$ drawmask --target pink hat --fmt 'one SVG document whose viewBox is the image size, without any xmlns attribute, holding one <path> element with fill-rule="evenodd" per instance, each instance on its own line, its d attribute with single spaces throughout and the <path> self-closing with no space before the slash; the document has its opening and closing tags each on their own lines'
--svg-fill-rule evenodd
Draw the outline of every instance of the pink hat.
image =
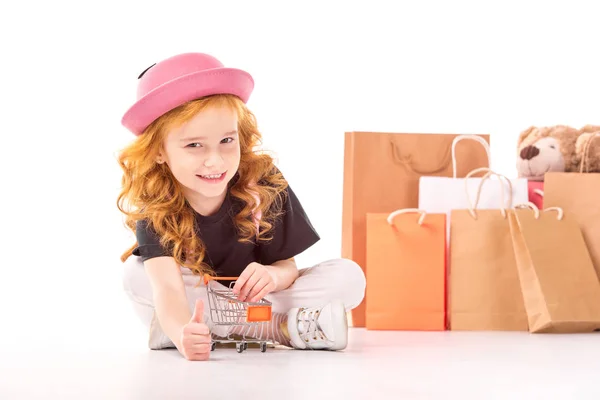
<svg viewBox="0 0 600 400">
<path fill-rule="evenodd" d="M 137 92 L 137 101 L 124 113 L 121 123 L 138 137 L 156 118 L 188 101 L 212 94 L 232 94 L 237 96 L 246 104 L 254 87 L 254 80 L 250 74 L 239 69 L 225 68 L 221 62 L 212 56 L 201 53 L 184 53 L 166 59 L 153 65 L 140 74 Z"/>
</svg>

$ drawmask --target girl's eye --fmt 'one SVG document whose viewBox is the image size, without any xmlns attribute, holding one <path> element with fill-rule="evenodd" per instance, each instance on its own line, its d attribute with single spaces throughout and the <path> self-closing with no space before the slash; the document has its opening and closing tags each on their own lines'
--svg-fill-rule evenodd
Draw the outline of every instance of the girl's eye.
<svg viewBox="0 0 600 400">
<path fill-rule="evenodd" d="M 189 144 L 185 147 L 191 148 L 194 148 L 203 147 L 200 143 L 196 142 L 194 143 Z M 222 140 L 221 139 L 221 143 L 226 144 L 233 142 L 234 140 L 234 139 L 230 137 Z"/>
</svg>

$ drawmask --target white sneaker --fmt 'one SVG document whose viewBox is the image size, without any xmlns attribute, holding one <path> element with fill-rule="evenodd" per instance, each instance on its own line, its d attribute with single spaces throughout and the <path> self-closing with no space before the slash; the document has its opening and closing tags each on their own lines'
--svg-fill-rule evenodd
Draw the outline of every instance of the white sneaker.
<svg viewBox="0 0 600 400">
<path fill-rule="evenodd" d="M 344 305 L 341 301 L 336 300 L 322 307 L 300 308 L 291 309 L 288 313 L 287 329 L 292 346 L 297 349 L 330 350 L 342 350 L 347 346 L 348 330 L 348 326 L 346 313 Z"/>
</svg>

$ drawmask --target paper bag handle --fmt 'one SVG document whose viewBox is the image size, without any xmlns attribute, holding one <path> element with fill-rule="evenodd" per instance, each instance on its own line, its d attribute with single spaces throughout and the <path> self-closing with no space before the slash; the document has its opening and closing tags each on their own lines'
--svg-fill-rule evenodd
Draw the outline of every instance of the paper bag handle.
<svg viewBox="0 0 600 400">
<path fill-rule="evenodd" d="M 492 168 L 486 167 L 479 167 L 481 168 L 477 168 L 469 172 L 465 177 L 465 179 L 467 179 L 471 177 L 473 175 L 480 172 L 484 172 L 495 174 L 497 175 L 498 174 L 491 169 Z"/>
<path fill-rule="evenodd" d="M 564 216 L 564 212 L 562 208 L 558 207 L 548 207 L 543 210 L 544 212 L 551 211 L 557 211 L 558 214 L 557 217 L 558 220 L 562 220 Z"/>
<path fill-rule="evenodd" d="M 486 167 L 483 167 L 472 170 L 465 179 L 465 188 L 467 200 L 469 202 L 469 206 L 468 210 L 473 218 L 477 219 L 476 211 L 481 194 L 482 187 L 485 182 L 491 175 L 495 175 L 499 178 L 499 182 L 501 186 L 500 197 L 501 195 L 501 205 L 500 210 L 504 218 L 506 218 L 507 214 L 504 207 L 505 203 L 504 198 L 504 188 L 500 179 L 504 179 L 507 183 L 509 187 L 510 197 L 510 204 L 512 204 L 513 198 L 513 192 L 512 185 L 509 179 L 505 176 L 497 173 Z M 477 191 L 475 202 L 475 204 L 472 203 L 468 192 L 468 178 L 472 175 L 476 173 L 483 171 L 489 171 L 482 178 Z"/>
<path fill-rule="evenodd" d="M 530 202 L 525 202 L 527 203 L 523 203 L 515 205 L 516 210 L 517 209 L 528 208 L 534 211 L 534 217 L 535 219 L 539 219 L 540 210 L 539 209 L 534 203 Z"/>
<path fill-rule="evenodd" d="M 392 158 L 396 161 L 404 165 L 414 172 L 420 175 L 433 175 L 439 173 L 444 170 L 447 166 L 449 161 L 448 158 L 449 154 L 447 152 L 439 166 L 434 168 L 430 170 L 423 170 L 416 167 L 411 155 L 402 156 L 399 151 L 396 144 L 392 138 L 390 141 L 392 154 Z"/>
<path fill-rule="evenodd" d="M 590 137 L 584 146 L 582 158 L 580 168 L 580 173 L 584 173 L 584 164 L 586 167 L 586 172 L 589 172 L 587 168 L 590 166 L 585 164 L 589 164 L 588 157 L 589 159 L 589 151 L 592 142 L 595 138 L 600 137 L 600 133 L 596 133 Z"/>
<path fill-rule="evenodd" d="M 460 135 L 455 137 L 453 141 L 451 150 L 452 158 L 453 178 L 457 178 L 457 169 L 456 150 L 456 146 L 459 141 L 467 139 L 468 140 L 474 140 L 480 143 L 485 149 L 488 161 L 488 166 L 492 167 L 491 166 L 490 146 L 483 138 L 477 135 Z"/>
<path fill-rule="evenodd" d="M 420 215 L 418 222 L 419 225 L 422 225 L 425 217 L 426 213 L 425 211 L 413 208 L 408 208 L 406 209 L 400 209 L 390 213 L 387 219 L 388 224 L 389 224 L 393 226 L 393 219 L 398 215 L 408 213 L 419 213 Z"/>
<path fill-rule="evenodd" d="M 533 210 L 534 212 L 535 219 L 539 219 L 540 212 L 539 208 L 533 203 L 531 202 L 527 202 L 525 203 L 519 204 L 514 207 L 517 208 L 529 208 Z M 549 207 L 542 210 L 544 211 L 542 212 L 555 211 L 558 213 L 557 217 L 558 220 L 562 220 L 564 216 L 564 212 L 562 208 L 558 207 Z"/>
<path fill-rule="evenodd" d="M 514 194 L 512 184 L 510 180 L 505 176 L 501 174 L 496 173 L 490 170 L 484 178 L 490 177 L 488 176 L 494 175 L 505 180 L 507 183 L 509 190 L 509 202 L 507 209 L 512 205 Z M 484 179 L 483 179 L 479 186 L 476 198 L 475 204 L 475 208 L 477 208 L 480 198 Z M 500 195 L 501 197 L 501 204 L 506 206 L 506 202 L 504 200 L 504 192 L 501 181 L 500 183 L 501 187 Z M 505 209 L 501 207 L 502 211 Z"/>
<path fill-rule="evenodd" d="M 491 175 L 495 175 L 499 178 L 503 178 L 507 181 L 510 191 L 510 204 L 512 204 L 513 196 L 513 192 L 512 185 L 510 181 L 506 176 L 499 174 L 495 172 L 489 168 L 485 167 L 480 167 L 482 168 L 477 168 L 469 172 L 465 178 L 465 187 L 468 191 L 467 179 L 476 173 L 480 172 L 487 171 L 487 174 L 483 177 L 478 190 L 475 203 L 475 208 L 477 207 L 480 199 L 481 190 L 482 188 L 483 182 L 487 177 Z M 505 204 L 504 199 L 504 192 L 502 189 L 501 194 L 501 200 L 503 205 Z M 467 191 L 467 198 L 470 202 L 470 198 Z"/>
</svg>

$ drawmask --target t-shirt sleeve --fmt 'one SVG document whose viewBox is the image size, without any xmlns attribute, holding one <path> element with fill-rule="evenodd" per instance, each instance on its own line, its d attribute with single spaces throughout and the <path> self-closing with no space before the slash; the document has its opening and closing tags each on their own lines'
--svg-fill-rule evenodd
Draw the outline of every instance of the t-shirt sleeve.
<svg viewBox="0 0 600 400">
<path fill-rule="evenodd" d="M 277 261 L 288 259 L 293 257 L 301 253 L 319 241 L 320 237 L 312 225 L 299 200 L 294 192 L 288 184 L 287 193 L 282 208 L 282 214 L 278 216 L 271 231 L 267 234 L 273 237 L 269 242 L 259 242 L 259 262 L 264 265 L 269 265 Z"/>
<path fill-rule="evenodd" d="M 133 254 L 140 257 L 143 262 L 149 259 L 162 256 L 171 256 L 172 254 L 165 249 L 160 243 L 160 239 L 156 233 L 148 224 L 146 220 L 139 220 L 136 224 L 136 235 L 138 246 L 133 250 Z"/>
</svg>

